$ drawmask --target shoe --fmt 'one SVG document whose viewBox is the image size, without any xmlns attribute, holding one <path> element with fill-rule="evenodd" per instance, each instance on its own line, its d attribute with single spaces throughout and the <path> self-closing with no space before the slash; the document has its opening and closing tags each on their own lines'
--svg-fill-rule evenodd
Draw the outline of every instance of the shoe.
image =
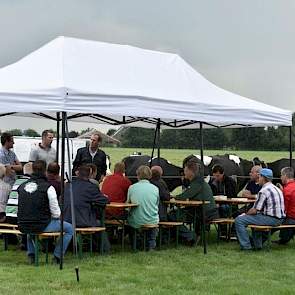
<svg viewBox="0 0 295 295">
<path fill-rule="evenodd" d="M 29 255 L 28 256 L 28 262 L 31 266 L 32 265 L 35 263 L 35 255 L 31 254 Z"/>
<path fill-rule="evenodd" d="M 52 260 L 52 264 L 60 264 L 60 258 L 59 258 L 55 256 L 53 256 Z"/>
<path fill-rule="evenodd" d="M 272 243 L 281 245 L 285 245 L 288 243 L 282 240 L 275 240 L 273 241 L 272 242 Z"/>
</svg>

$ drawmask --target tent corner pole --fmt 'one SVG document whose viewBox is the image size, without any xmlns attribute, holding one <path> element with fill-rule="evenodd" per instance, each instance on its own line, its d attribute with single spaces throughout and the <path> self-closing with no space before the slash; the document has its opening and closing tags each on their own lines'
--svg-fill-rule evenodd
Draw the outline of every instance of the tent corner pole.
<svg viewBox="0 0 295 295">
<path fill-rule="evenodd" d="M 203 130 L 203 124 L 204 123 L 200 122 L 200 153 L 202 163 L 204 159 L 204 145 Z"/>
<path fill-rule="evenodd" d="M 291 146 L 293 146 L 292 142 L 293 144 L 292 139 L 292 126 L 289 126 L 289 155 L 290 163 L 290 167 L 292 167 L 292 151 L 293 147 Z"/>
<path fill-rule="evenodd" d="M 67 116 L 66 112 L 62 112 L 62 133 L 61 156 L 61 201 L 60 199 L 61 215 L 60 219 L 61 225 L 60 230 L 60 234 L 61 244 L 60 242 L 61 248 L 60 266 L 60 270 L 64 269 L 63 268 L 63 234 L 64 230 L 63 226 L 64 214 L 63 210 L 64 208 L 64 198 L 65 178 L 65 142 L 66 128 L 65 130 L 66 124 Z"/>
<path fill-rule="evenodd" d="M 59 158 L 59 148 L 60 132 L 60 112 L 57 112 L 56 114 L 57 118 L 56 133 L 57 131 L 56 136 L 56 161 L 58 164 Z"/>
</svg>

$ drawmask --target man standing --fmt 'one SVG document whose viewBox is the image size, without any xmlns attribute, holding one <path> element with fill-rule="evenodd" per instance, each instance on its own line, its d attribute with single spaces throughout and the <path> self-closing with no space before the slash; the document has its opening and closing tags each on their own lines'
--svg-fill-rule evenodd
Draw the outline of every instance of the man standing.
<svg viewBox="0 0 295 295">
<path fill-rule="evenodd" d="M 46 162 L 38 160 L 33 163 L 33 173 L 30 179 L 19 186 L 18 191 L 18 224 L 21 232 L 28 234 L 27 241 L 28 255 L 31 264 L 35 261 L 34 252 L 34 246 L 32 238 L 29 234 L 36 234 L 44 232 L 59 232 L 61 227 L 60 217 L 61 211 L 59 206 L 55 189 L 48 183 L 45 175 L 46 169 Z M 54 252 L 54 262 L 59 263 L 61 256 L 65 254 L 67 248 L 72 238 L 73 232 L 72 225 L 66 222 L 63 222 L 64 235 L 63 236 L 63 251 L 61 254 L 61 240 L 57 242 Z"/>
<path fill-rule="evenodd" d="M 291 167 L 286 167 L 281 170 L 281 180 L 283 184 L 282 191 L 283 191 L 284 201 L 285 206 L 286 218 L 283 223 L 284 224 L 294 224 L 295 226 L 295 190 L 294 169 Z M 294 234 L 294 230 L 290 229 L 285 229 L 280 231 L 279 239 L 277 242 L 280 244 L 286 244 L 292 239 Z"/>
<path fill-rule="evenodd" d="M 45 162 L 47 167 L 49 163 L 57 161 L 56 160 L 56 150 L 51 146 L 53 141 L 54 135 L 52 131 L 48 130 L 44 130 L 42 133 L 42 142 L 38 144 L 38 146 L 31 149 L 30 155 L 29 157 L 29 161 L 32 162 L 39 160 L 41 160 Z"/>
<path fill-rule="evenodd" d="M 12 186 L 16 179 L 16 172 L 18 172 L 22 171 L 22 166 L 16 155 L 11 149 L 12 149 L 14 144 L 14 140 L 12 135 L 8 133 L 3 133 L 1 136 L 1 141 L 2 147 L 0 150 L 0 163 L 6 166 L 6 176 L 4 177 L 4 181 L 8 183 Z"/>
<path fill-rule="evenodd" d="M 252 208 L 245 214 L 238 216 L 235 220 L 235 224 L 237 236 L 240 244 L 241 250 L 252 250 L 252 246 L 250 240 L 247 230 L 247 226 L 251 224 L 256 225 L 262 225 L 277 226 L 281 224 L 285 216 L 284 209 L 285 211 L 283 195 L 280 189 L 272 184 L 273 173 L 271 169 L 262 168 L 259 173 L 259 183 L 262 187 L 258 194 L 257 199 Z M 253 231 L 253 241 L 255 249 L 262 249 L 262 232 L 257 231 Z"/>
<path fill-rule="evenodd" d="M 73 174 L 74 176 L 76 171 L 82 164 L 86 164 L 91 163 L 95 164 L 97 168 L 97 172 L 96 179 L 99 181 L 101 177 L 106 175 L 107 166 L 106 163 L 106 154 L 100 148 L 99 150 L 99 145 L 101 142 L 101 137 L 99 133 L 95 133 L 91 135 L 89 147 L 85 147 L 81 148 L 78 149 L 76 157 L 73 163 Z"/>
</svg>

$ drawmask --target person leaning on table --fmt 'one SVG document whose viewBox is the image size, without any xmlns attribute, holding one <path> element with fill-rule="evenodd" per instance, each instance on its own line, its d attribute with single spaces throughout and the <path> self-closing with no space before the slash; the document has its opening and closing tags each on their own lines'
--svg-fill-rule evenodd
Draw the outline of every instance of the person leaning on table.
<svg viewBox="0 0 295 295">
<path fill-rule="evenodd" d="M 252 246 L 250 240 L 247 229 L 247 226 L 251 224 L 256 225 L 263 225 L 276 226 L 280 225 L 285 217 L 285 211 L 283 195 L 280 189 L 272 184 L 273 173 L 271 169 L 262 168 L 259 173 L 259 183 L 262 187 L 260 191 L 258 192 L 257 199 L 252 208 L 248 210 L 246 214 L 242 214 L 238 216 L 235 220 L 235 226 L 238 239 L 240 244 L 241 250 L 252 250 Z M 262 249 L 262 232 L 257 231 L 253 231 L 253 242 L 255 249 Z"/>
<path fill-rule="evenodd" d="M 175 196 L 176 199 L 185 200 L 190 200 L 209 201 L 209 204 L 204 205 L 205 217 L 205 221 L 206 223 L 213 219 L 218 218 L 218 212 L 213 195 L 212 191 L 209 185 L 205 180 L 200 170 L 199 164 L 193 159 L 187 162 L 184 168 L 184 173 L 185 179 L 189 180 L 190 184 L 188 188 L 183 192 Z M 199 207 L 196 213 L 196 223 L 195 234 L 191 232 L 191 236 L 180 229 L 180 234 L 183 238 L 188 240 L 192 239 L 198 241 L 201 231 L 201 207 Z M 185 221 L 192 218 L 194 214 L 194 208 L 189 208 L 187 209 L 177 209 L 183 211 Z"/>
</svg>

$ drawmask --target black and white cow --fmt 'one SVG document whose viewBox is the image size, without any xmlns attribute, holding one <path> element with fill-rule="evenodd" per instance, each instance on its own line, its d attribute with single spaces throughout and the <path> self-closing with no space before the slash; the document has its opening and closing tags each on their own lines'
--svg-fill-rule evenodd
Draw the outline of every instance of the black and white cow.
<svg viewBox="0 0 295 295">
<path fill-rule="evenodd" d="M 212 167 L 217 164 L 223 166 L 225 174 L 229 176 L 236 177 L 239 191 L 242 189 L 249 178 L 249 173 L 252 167 L 256 162 L 251 161 L 243 159 L 235 155 L 226 154 L 224 155 L 204 156 L 203 159 L 203 164 L 202 164 L 200 155 L 191 155 L 185 158 L 183 162 L 183 166 L 188 161 L 193 158 L 199 162 L 204 171 L 204 176 L 208 176 L 212 175 Z"/>
<path fill-rule="evenodd" d="M 137 180 L 136 173 L 137 168 L 142 165 L 146 165 L 149 166 L 153 166 L 158 165 L 162 167 L 163 171 L 163 178 L 167 185 L 170 192 L 174 190 L 178 186 L 182 185 L 181 176 L 183 173 L 183 169 L 180 167 L 174 165 L 165 159 L 163 158 L 153 158 L 151 163 L 151 157 L 147 155 L 138 155 L 137 154 L 126 157 L 122 160 L 125 164 L 125 174 L 134 184 Z"/>
<path fill-rule="evenodd" d="M 280 172 L 282 168 L 286 167 L 290 167 L 290 159 L 284 158 L 282 158 L 273 162 L 267 163 L 267 167 L 273 171 L 274 178 L 278 178 L 273 182 L 278 182 L 278 181 L 280 177 Z M 295 171 L 295 161 L 293 158 L 292 160 L 292 166 Z"/>
</svg>

